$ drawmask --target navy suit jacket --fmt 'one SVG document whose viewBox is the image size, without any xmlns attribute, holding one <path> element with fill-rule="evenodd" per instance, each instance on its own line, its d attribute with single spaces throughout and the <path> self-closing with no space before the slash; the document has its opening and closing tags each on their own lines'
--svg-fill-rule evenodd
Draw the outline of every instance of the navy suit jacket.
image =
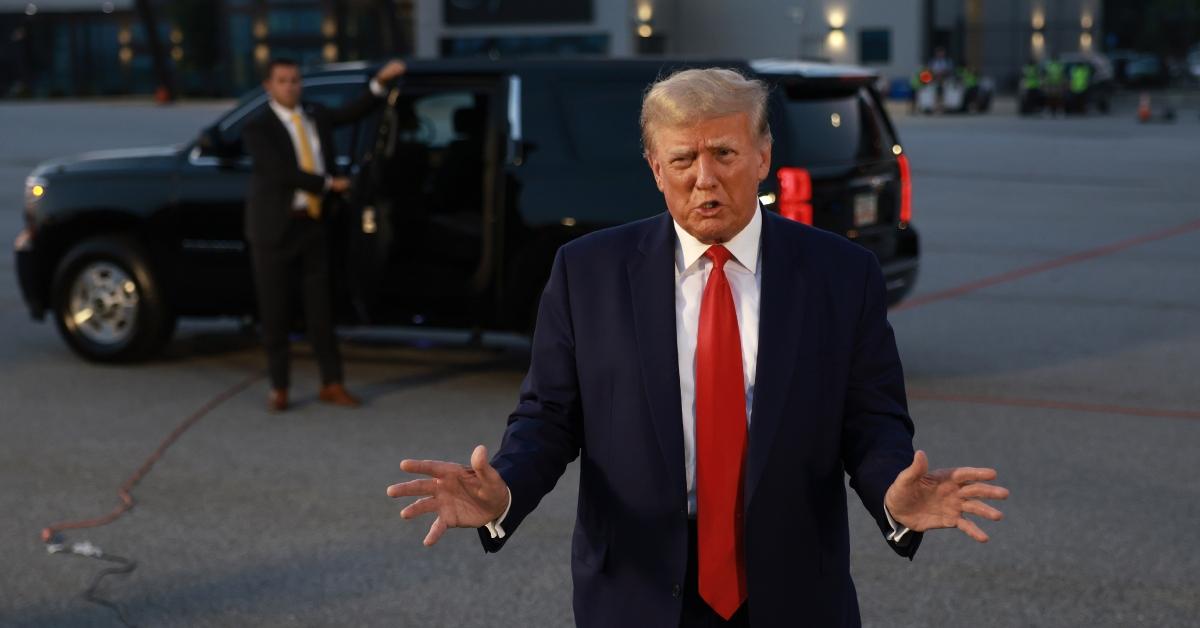
<svg viewBox="0 0 1200 628">
<path fill-rule="evenodd" d="M 540 303 L 529 372 L 493 463 L 512 491 L 512 505 L 503 524 L 508 536 L 494 540 L 481 528 L 480 535 L 486 551 L 499 551 L 577 456 L 581 465 L 577 516 L 572 545 L 575 620 L 581 627 L 678 627 L 688 548 L 688 519 L 675 319 L 675 234 L 669 213 L 587 235 L 560 248 Z M 913 425 L 907 413 L 901 365 L 886 313 L 885 288 L 875 255 L 837 236 L 764 212 L 761 247 L 760 339 L 745 478 L 744 531 L 751 626 L 856 626 L 860 623 L 855 591 L 850 576 L 845 474 L 883 533 L 890 531 L 883 508 L 884 494 L 899 472 L 911 463 Z M 921 539 L 912 532 L 897 552 L 911 558 Z"/>
</svg>

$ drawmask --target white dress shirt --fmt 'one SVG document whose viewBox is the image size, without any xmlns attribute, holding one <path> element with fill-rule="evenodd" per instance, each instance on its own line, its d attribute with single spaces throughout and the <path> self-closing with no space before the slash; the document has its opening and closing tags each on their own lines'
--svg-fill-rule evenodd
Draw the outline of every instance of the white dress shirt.
<svg viewBox="0 0 1200 628">
<path fill-rule="evenodd" d="M 705 253 L 711 246 L 700 241 L 673 222 L 677 236 L 675 247 L 675 312 L 687 493 L 689 516 L 696 516 L 695 474 L 695 359 L 701 303 L 705 286 L 714 265 Z M 733 257 L 723 266 L 731 290 L 740 336 L 748 430 L 751 418 L 758 349 L 761 276 L 759 272 L 762 219 L 760 211 L 755 211 L 750 223 L 724 245 Z"/>
<path fill-rule="evenodd" d="M 701 242 L 682 228 L 677 222 L 673 222 L 677 237 L 675 245 L 675 312 L 687 494 L 689 517 L 696 514 L 695 471 L 695 359 L 700 309 L 705 285 L 714 263 L 704 254 L 710 246 Z M 760 207 L 745 228 L 724 245 L 733 256 L 724 267 L 731 291 L 740 332 L 748 430 L 751 422 L 759 340 L 759 322 L 761 283 L 761 249 L 762 211 Z M 893 531 L 886 536 L 890 540 L 899 542 L 909 529 L 896 523 L 884 507 L 885 513 Z M 501 525 L 508 512 L 507 507 L 503 515 L 486 526 L 492 538 L 503 538 L 505 533 Z"/>
<path fill-rule="evenodd" d="M 294 150 L 297 164 L 304 163 L 300 145 L 300 132 L 305 134 L 312 152 L 313 164 L 312 173 L 325 178 L 325 191 L 331 187 L 332 177 L 325 174 L 325 166 L 320 139 L 315 122 L 300 106 L 293 108 L 285 107 L 273 99 L 269 99 L 269 106 L 279 119 L 288 133 Z M 296 190 L 292 207 L 296 210 L 305 210 L 307 206 L 306 191 Z M 373 78 L 369 83 L 369 90 L 377 97 L 386 96 L 386 88 Z M 293 115 L 300 114 L 300 129 L 296 125 Z"/>
</svg>

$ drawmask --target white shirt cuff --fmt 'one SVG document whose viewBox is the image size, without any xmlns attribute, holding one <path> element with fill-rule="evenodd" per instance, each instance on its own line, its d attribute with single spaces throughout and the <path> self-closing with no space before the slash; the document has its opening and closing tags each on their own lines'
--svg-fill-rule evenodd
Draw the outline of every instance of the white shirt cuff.
<svg viewBox="0 0 1200 628">
<path fill-rule="evenodd" d="M 887 520 L 892 529 L 892 531 L 886 535 L 886 539 L 891 542 L 899 543 L 902 539 L 910 530 L 909 528 L 898 524 L 890 514 L 885 505 L 884 509 Z"/>
<path fill-rule="evenodd" d="M 368 84 L 370 92 L 376 97 L 382 98 L 387 95 L 387 89 L 376 78 L 372 78 Z"/>
<path fill-rule="evenodd" d="M 486 524 L 485 525 L 492 539 L 501 539 L 505 537 L 506 533 L 501 524 L 507 516 L 512 504 L 512 500 L 511 489 L 506 488 L 508 497 L 507 505 L 503 513 L 495 520 Z"/>
</svg>

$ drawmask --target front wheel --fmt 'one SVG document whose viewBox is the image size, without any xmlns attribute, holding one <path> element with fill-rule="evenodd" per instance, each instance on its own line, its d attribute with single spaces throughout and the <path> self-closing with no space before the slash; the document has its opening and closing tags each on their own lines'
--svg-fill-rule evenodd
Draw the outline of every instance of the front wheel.
<svg viewBox="0 0 1200 628">
<path fill-rule="evenodd" d="M 70 348 L 85 359 L 100 362 L 132 362 L 150 357 L 162 349 L 174 331 L 175 319 L 166 303 L 161 287 L 150 270 L 145 253 L 132 239 L 121 237 L 102 237 L 84 241 L 70 249 L 58 267 L 53 286 L 53 307 L 58 330 Z"/>
</svg>

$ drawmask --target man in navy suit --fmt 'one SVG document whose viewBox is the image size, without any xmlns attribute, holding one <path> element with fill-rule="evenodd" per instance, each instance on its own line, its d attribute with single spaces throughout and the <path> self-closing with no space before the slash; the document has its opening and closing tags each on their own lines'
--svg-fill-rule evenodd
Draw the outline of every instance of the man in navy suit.
<svg viewBox="0 0 1200 628">
<path fill-rule="evenodd" d="M 489 462 L 484 446 L 474 449 L 469 467 L 447 462 L 404 460 L 402 470 L 431 477 L 389 486 L 388 495 L 421 497 L 402 511 L 403 518 L 437 513 L 425 543 L 430 546 L 450 527 L 475 527 L 487 552 L 498 551 L 577 456 L 581 462 L 577 521 L 572 545 L 575 619 L 579 626 L 859 626 L 856 592 L 851 579 L 844 473 L 895 552 L 911 559 L 926 529 L 956 527 L 982 543 L 987 537 L 965 514 L 999 520 L 1002 513 L 980 500 L 1006 498 L 1008 490 L 986 483 L 997 476 L 992 469 L 960 468 L 930 471 L 923 451 L 914 453 L 900 360 L 887 318 L 883 277 L 874 255 L 846 240 L 763 211 L 757 204 L 758 185 L 770 172 L 771 136 L 766 120 L 766 86 L 727 69 L 693 69 L 660 80 L 646 93 L 642 115 L 644 152 L 669 211 L 661 216 L 590 234 L 560 248 L 541 301 L 529 370 L 498 454 Z"/>
</svg>

